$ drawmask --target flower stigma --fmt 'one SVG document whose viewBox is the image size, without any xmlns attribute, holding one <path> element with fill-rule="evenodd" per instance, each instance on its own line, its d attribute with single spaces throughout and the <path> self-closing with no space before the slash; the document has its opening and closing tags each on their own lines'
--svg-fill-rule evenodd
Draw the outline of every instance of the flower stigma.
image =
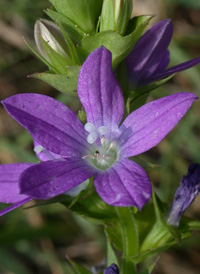
<svg viewBox="0 0 200 274">
<path fill-rule="evenodd" d="M 91 123 L 86 123 L 85 126 L 85 130 L 89 133 L 87 138 L 87 142 L 92 145 L 92 149 L 93 153 L 84 156 L 83 159 L 88 159 L 90 163 L 91 164 L 96 168 L 101 170 L 105 170 L 111 167 L 114 163 L 118 161 L 119 157 L 119 149 L 115 141 L 111 141 L 105 138 L 105 136 L 108 132 L 108 128 L 105 126 L 101 126 L 97 128 Z"/>
</svg>

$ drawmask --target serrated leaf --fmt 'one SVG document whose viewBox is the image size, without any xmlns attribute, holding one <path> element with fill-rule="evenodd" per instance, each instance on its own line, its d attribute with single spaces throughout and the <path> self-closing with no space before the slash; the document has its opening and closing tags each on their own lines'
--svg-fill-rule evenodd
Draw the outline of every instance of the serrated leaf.
<svg viewBox="0 0 200 274">
<path fill-rule="evenodd" d="M 94 36 L 87 36 L 82 39 L 82 46 L 88 53 L 88 54 L 103 45 L 112 52 L 112 60 L 113 68 L 115 69 L 120 62 L 129 54 L 140 37 L 148 24 L 152 17 L 153 16 L 146 16 L 146 21 L 138 26 L 131 34 L 124 37 L 122 36 L 118 33 L 114 31 L 106 31 L 99 33 Z"/>
<path fill-rule="evenodd" d="M 31 75 L 31 77 L 36 78 L 42 80 L 50 85 L 59 91 L 69 95 L 71 96 L 78 97 L 77 94 L 76 89 L 77 91 L 77 85 L 78 77 L 80 69 L 80 66 L 71 66 L 67 68 L 66 69 L 66 74 L 61 74 L 41 73 L 36 73 Z"/>
</svg>

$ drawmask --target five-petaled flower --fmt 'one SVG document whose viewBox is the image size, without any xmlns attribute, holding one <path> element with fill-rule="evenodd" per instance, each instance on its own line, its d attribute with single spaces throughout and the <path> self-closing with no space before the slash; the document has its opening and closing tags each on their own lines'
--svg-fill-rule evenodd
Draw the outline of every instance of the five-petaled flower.
<svg viewBox="0 0 200 274">
<path fill-rule="evenodd" d="M 170 68 L 166 69 L 169 63 L 170 59 L 168 47 L 170 43 L 172 37 L 173 31 L 173 26 L 169 18 L 159 22 L 149 29 L 138 41 L 132 51 L 126 59 L 127 70 L 129 82 L 130 89 L 133 89 L 137 86 L 143 86 L 155 81 L 162 79 L 181 71 L 185 70 L 194 66 L 200 63 L 200 57 L 194 59 L 175 66 Z"/>
<path fill-rule="evenodd" d="M 181 180 L 181 183 L 175 194 L 174 200 L 172 206 L 167 222 L 170 225 L 174 226 L 178 226 L 182 215 L 184 212 L 191 204 L 194 200 L 198 194 L 200 190 L 200 165 L 198 164 L 191 164 L 188 169 L 188 171 L 187 175 L 183 176 Z"/>
<path fill-rule="evenodd" d="M 17 203 L 1 212 L 1 215 L 23 204 L 32 199 L 48 199 L 66 192 L 77 186 L 88 178 L 94 177 L 94 184 L 99 195 L 106 203 L 116 206 L 136 206 L 139 210 L 146 204 L 151 195 L 151 183 L 143 168 L 129 158 L 142 153 L 157 145 L 181 119 L 196 98 L 193 93 L 177 93 L 146 104 L 132 113 L 122 122 L 124 111 L 124 102 L 121 89 L 112 71 L 112 55 L 105 47 L 100 47 L 89 55 L 81 69 L 78 81 L 78 95 L 87 115 L 87 122 L 85 127 L 73 111 L 60 102 L 47 96 L 36 94 L 21 94 L 10 97 L 3 101 L 4 107 L 12 117 L 28 130 L 37 143 L 50 152 L 59 155 L 58 159 L 54 159 L 33 165 L 27 168 L 21 164 L 22 168 L 18 170 L 18 164 L 10 167 L 17 172 L 13 175 L 20 178 L 14 187 L 16 194 L 19 185 L 20 195 L 15 199 L 10 196 L 10 201 Z M 3 187 L 1 187 L 1 198 L 8 192 L 12 183 L 5 173 Z"/>
</svg>

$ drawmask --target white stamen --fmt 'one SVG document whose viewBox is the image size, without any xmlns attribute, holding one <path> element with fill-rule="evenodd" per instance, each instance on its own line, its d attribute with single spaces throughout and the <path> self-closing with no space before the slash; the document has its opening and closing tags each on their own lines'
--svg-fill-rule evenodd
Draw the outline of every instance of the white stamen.
<svg viewBox="0 0 200 274">
<path fill-rule="evenodd" d="M 98 133 L 96 132 L 92 132 L 88 135 L 87 140 L 87 142 L 91 144 L 92 144 L 96 141 L 98 137 Z"/>
<path fill-rule="evenodd" d="M 97 130 L 100 136 L 104 135 L 108 132 L 108 128 L 105 126 L 100 126 L 100 128 L 99 126 Z"/>
<path fill-rule="evenodd" d="M 105 141 L 105 137 L 102 137 L 100 140 L 102 145 L 103 145 Z"/>
<path fill-rule="evenodd" d="M 41 153 L 44 149 L 45 148 L 40 145 L 38 145 L 34 147 L 34 152 L 38 154 L 39 153 Z"/>
<path fill-rule="evenodd" d="M 91 123 L 86 123 L 84 127 L 87 132 L 91 133 L 96 131 L 96 127 Z"/>
</svg>

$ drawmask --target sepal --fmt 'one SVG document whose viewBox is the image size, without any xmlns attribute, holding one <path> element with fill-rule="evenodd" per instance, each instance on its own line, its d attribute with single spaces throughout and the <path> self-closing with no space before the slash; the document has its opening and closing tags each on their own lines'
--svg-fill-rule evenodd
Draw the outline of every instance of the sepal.
<svg viewBox="0 0 200 274">
<path fill-rule="evenodd" d="M 118 33 L 115 31 L 105 31 L 97 34 L 93 36 L 92 35 L 84 37 L 82 40 L 82 44 L 83 50 L 84 50 L 89 54 L 96 49 L 103 45 L 104 46 L 109 50 L 111 51 L 112 55 L 112 62 L 113 68 L 116 68 L 119 63 L 129 54 L 138 40 L 141 36 L 146 27 L 153 16 L 146 16 L 144 21 L 140 24 L 137 27 L 132 33 L 128 35 L 123 37 Z"/>
<path fill-rule="evenodd" d="M 59 25 L 62 26 L 65 31 L 69 36 L 72 40 L 74 42 L 80 44 L 81 42 L 81 40 L 84 36 L 84 31 L 80 29 L 78 25 L 74 24 L 70 19 L 59 13 L 53 10 L 46 10 L 45 13 L 54 21 Z"/>
<path fill-rule="evenodd" d="M 156 89 L 171 79 L 174 75 L 170 75 L 169 77 L 163 79 L 152 83 L 146 86 L 138 87 L 134 90 L 129 93 L 130 107 L 130 112 L 132 112 L 146 103 L 146 101 L 149 96 L 150 92 Z"/>
<path fill-rule="evenodd" d="M 59 91 L 68 95 L 72 96 L 77 97 L 77 91 L 76 93 L 77 87 L 78 75 L 80 70 L 80 66 L 71 66 L 66 68 L 66 73 L 64 74 L 55 74 L 47 72 L 41 73 L 35 73 L 29 76 L 41 80 L 47 83 Z"/>
<path fill-rule="evenodd" d="M 126 32 L 126 28 L 132 12 L 132 0 L 105 0 L 103 4 L 101 16 L 100 31 L 100 32 L 108 30 L 114 30 L 118 32 L 122 35 Z"/>
</svg>

